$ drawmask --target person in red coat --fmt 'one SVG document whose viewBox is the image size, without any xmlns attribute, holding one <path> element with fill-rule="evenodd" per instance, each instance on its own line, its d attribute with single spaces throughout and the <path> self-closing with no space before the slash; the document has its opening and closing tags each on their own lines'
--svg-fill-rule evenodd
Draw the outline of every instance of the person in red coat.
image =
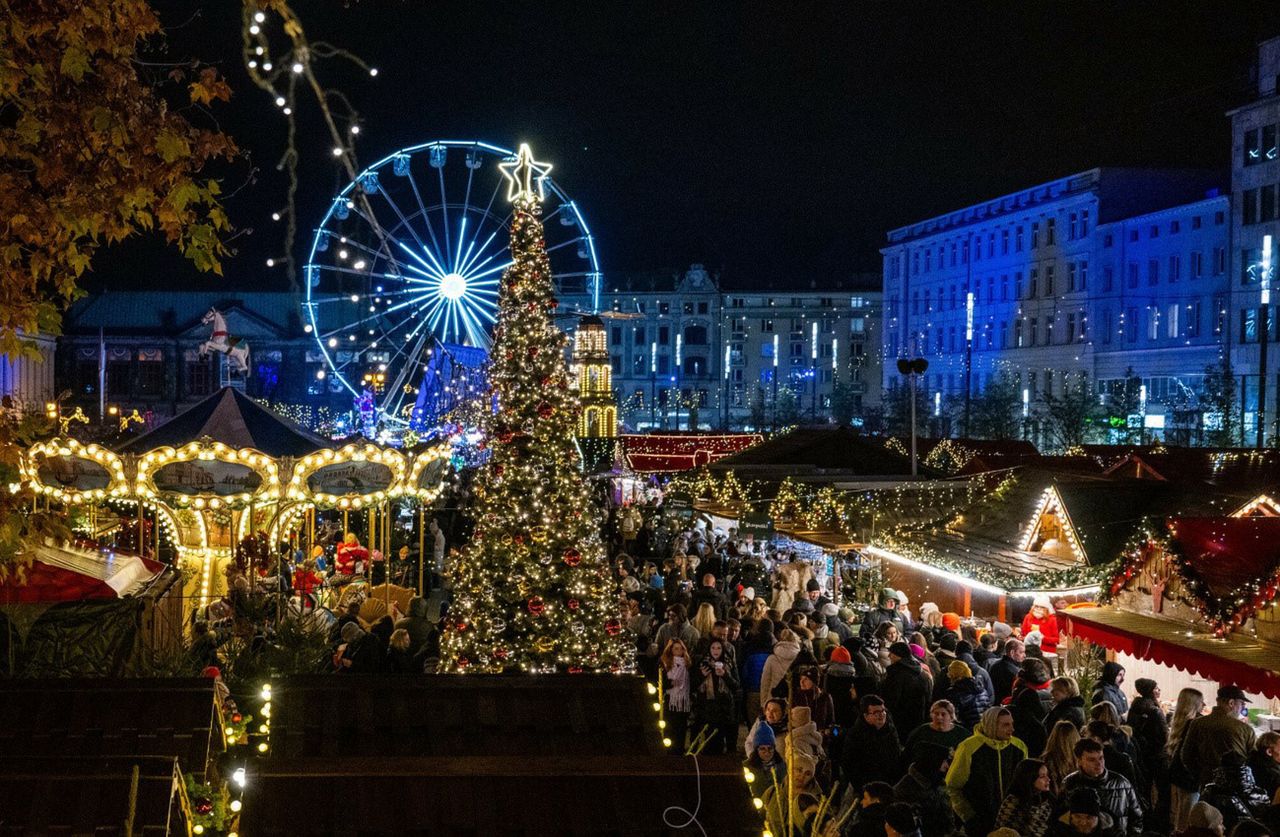
<svg viewBox="0 0 1280 837">
<path fill-rule="evenodd" d="M 354 576 L 363 572 L 368 558 L 368 550 L 359 544 L 355 534 L 348 532 L 343 541 L 336 547 L 335 562 L 335 574 L 342 576 Z"/>
<path fill-rule="evenodd" d="M 1033 631 L 1039 631 L 1042 635 L 1041 650 L 1047 653 L 1057 653 L 1057 645 L 1059 638 L 1059 630 L 1055 612 L 1047 595 L 1041 594 L 1034 598 L 1032 607 L 1021 623 L 1021 633 L 1024 638 Z"/>
<path fill-rule="evenodd" d="M 309 558 L 293 573 L 293 586 L 296 593 L 303 596 L 308 595 L 313 595 L 323 581 L 315 569 L 315 561 Z"/>
</svg>

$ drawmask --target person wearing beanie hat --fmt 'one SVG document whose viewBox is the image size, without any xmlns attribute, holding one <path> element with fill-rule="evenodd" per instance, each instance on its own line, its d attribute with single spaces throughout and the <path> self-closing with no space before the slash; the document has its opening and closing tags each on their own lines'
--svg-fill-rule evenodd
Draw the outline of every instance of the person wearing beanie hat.
<svg viewBox="0 0 1280 837">
<path fill-rule="evenodd" d="M 890 664 L 886 670 L 880 692 L 887 704 L 895 726 L 904 736 L 927 720 L 932 696 L 932 682 L 906 641 L 898 641 L 889 646 Z"/>
<path fill-rule="evenodd" d="M 882 623 L 893 623 L 897 629 L 899 636 L 906 636 L 907 632 L 902 616 L 897 609 L 898 603 L 894 589 L 885 587 L 880 591 L 879 606 L 871 610 L 863 616 L 858 635 L 865 641 L 869 643 Z"/>
<path fill-rule="evenodd" d="M 973 655 L 972 645 L 966 640 L 960 640 L 956 645 L 956 658 L 967 663 L 975 679 L 986 694 L 989 706 L 997 703 L 994 697 L 995 692 L 991 677 L 987 670 L 977 663 Z"/>
<path fill-rule="evenodd" d="M 911 653 L 917 660 L 923 663 L 927 660 L 927 649 L 923 646 L 912 642 L 909 646 Z"/>
<path fill-rule="evenodd" d="M 1057 837 L 1076 837 L 1076 835 L 1104 835 L 1108 837 L 1120 834 L 1111 816 L 1102 809 L 1098 793 L 1091 788 L 1077 788 L 1068 795 L 1066 809 L 1060 816 L 1048 833 Z"/>
<path fill-rule="evenodd" d="M 1133 701 L 1128 712 L 1127 723 L 1132 731 L 1132 742 L 1134 746 L 1136 759 L 1143 775 L 1147 777 L 1157 777 L 1164 765 L 1163 756 L 1168 739 L 1169 729 L 1167 720 L 1160 702 L 1160 687 L 1153 679 L 1139 677 L 1134 684 L 1138 695 Z"/>
<path fill-rule="evenodd" d="M 955 632 L 958 638 L 961 624 L 961 618 L 958 613 L 950 612 L 942 613 L 942 627 L 948 631 Z"/>
<path fill-rule="evenodd" d="M 1092 703 L 1096 704 L 1105 701 L 1112 703 L 1123 722 L 1129 707 L 1128 701 L 1122 689 L 1125 678 L 1125 668 L 1112 660 L 1103 664 L 1101 676 L 1094 689 L 1092 696 Z"/>
<path fill-rule="evenodd" d="M 1222 812 L 1209 803 L 1202 801 L 1198 801 L 1191 808 L 1188 814 L 1188 827 L 1179 833 L 1177 837 L 1223 837 L 1226 831 L 1226 826 Z"/>
<path fill-rule="evenodd" d="M 838 646 L 832 649 L 829 659 L 829 663 L 852 664 L 852 659 L 848 650 L 842 646 Z"/>
<path fill-rule="evenodd" d="M 993 624 L 992 631 L 998 643 L 1002 644 L 1012 636 L 1012 627 L 1004 622 L 997 621 Z"/>
<path fill-rule="evenodd" d="M 1067 775 L 1062 781 L 1061 792 L 1071 799 L 1070 794 L 1080 788 L 1094 790 L 1101 811 L 1109 816 L 1118 832 L 1136 837 L 1142 834 L 1144 814 L 1137 795 L 1129 779 L 1116 770 L 1108 769 L 1104 745 L 1091 736 L 1082 739 L 1075 744 L 1073 751 L 1076 758 L 1077 770 Z"/>
<path fill-rule="evenodd" d="M 884 832 L 888 837 L 922 837 L 921 824 L 913 806 L 900 802 L 895 802 L 887 806 L 883 820 Z"/>
<path fill-rule="evenodd" d="M 966 727 L 971 728 L 977 724 L 983 711 L 992 705 L 990 699 L 973 675 L 972 670 L 966 662 L 956 659 L 947 666 L 947 682 L 938 694 L 954 706 L 957 720 Z"/>
<path fill-rule="evenodd" d="M 1030 610 L 1024 617 L 1021 623 L 1021 632 L 1024 639 L 1033 631 L 1039 631 L 1043 637 L 1040 648 L 1047 653 L 1057 653 L 1057 646 L 1059 639 L 1059 628 L 1057 618 L 1049 597 L 1044 594 L 1039 594 L 1033 600 L 1033 604 Z"/>
<path fill-rule="evenodd" d="M 952 746 L 930 742 L 916 741 L 914 748 L 904 751 L 904 758 L 908 763 L 907 772 L 894 787 L 894 802 L 910 805 L 916 812 L 922 832 L 927 835 L 952 835 L 955 829 L 955 821 L 944 783 L 946 772 L 950 765 Z"/>
<path fill-rule="evenodd" d="M 752 731 L 748 740 L 749 754 L 744 766 L 751 775 L 749 782 L 753 798 L 760 798 L 767 789 L 785 783 L 786 765 L 777 748 L 776 736 L 772 728 L 766 723 L 758 723 Z"/>
</svg>

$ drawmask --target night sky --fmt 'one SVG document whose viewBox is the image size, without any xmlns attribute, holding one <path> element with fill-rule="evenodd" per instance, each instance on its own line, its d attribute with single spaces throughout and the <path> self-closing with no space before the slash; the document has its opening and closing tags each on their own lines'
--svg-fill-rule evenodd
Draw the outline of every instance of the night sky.
<svg viewBox="0 0 1280 837">
<path fill-rule="evenodd" d="M 1223 111 L 1250 96 L 1249 70 L 1256 41 L 1280 32 L 1280 2 L 1000 4 L 803 4 L 804 14 L 744 2 L 536 3 L 365 0 L 299 4 L 310 38 L 349 49 L 380 69 L 375 80 L 332 59 L 316 69 L 323 80 L 347 94 L 361 114 L 360 162 L 365 165 L 400 147 L 433 139 L 481 139 L 508 147 L 528 141 L 589 217 L 605 272 L 678 269 L 696 260 L 719 272 L 728 287 L 824 286 L 881 267 L 878 252 L 887 229 L 1094 165 L 1185 165 L 1219 167 L 1228 186 L 1229 130 Z M 226 175 L 227 208 L 240 233 L 224 279 L 199 274 L 152 243 L 131 244 L 100 256 L 93 284 L 124 287 L 286 288 L 283 268 L 267 269 L 265 257 L 281 253 L 282 229 L 269 215 L 283 204 L 283 179 L 273 168 L 283 146 L 284 120 L 239 67 L 238 3 L 209 4 L 193 19 L 189 2 L 161 1 L 170 58 L 194 55 L 223 69 L 237 94 L 215 112 L 260 169 L 256 183 L 243 183 L 248 163 Z M 310 229 L 341 182 L 314 109 L 303 104 L 299 258 Z"/>
</svg>

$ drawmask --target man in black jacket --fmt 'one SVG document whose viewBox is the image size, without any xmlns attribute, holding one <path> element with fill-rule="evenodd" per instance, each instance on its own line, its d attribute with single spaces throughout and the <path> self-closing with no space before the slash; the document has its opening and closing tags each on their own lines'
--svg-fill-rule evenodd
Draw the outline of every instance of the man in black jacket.
<svg viewBox="0 0 1280 837">
<path fill-rule="evenodd" d="M 989 669 L 989 673 L 994 689 L 994 704 L 1002 703 L 1004 699 L 1011 696 L 1013 683 L 1018 676 L 1023 662 L 1027 656 L 1023 643 L 1016 639 L 1009 639 L 1004 644 L 1002 656 L 993 661 Z"/>
<path fill-rule="evenodd" d="M 884 699 L 875 695 L 865 695 L 860 702 L 860 716 L 841 745 L 840 767 L 844 777 L 857 793 L 869 782 L 878 781 L 890 783 L 896 782 L 902 773 L 899 767 L 901 752 L 898 735 L 889 716 Z"/>
<path fill-rule="evenodd" d="M 1063 781 L 1063 794 L 1068 795 L 1077 788 L 1083 787 L 1092 788 L 1098 795 L 1102 810 L 1109 814 L 1119 832 L 1130 837 L 1139 837 L 1143 832 L 1143 815 L 1137 796 L 1130 781 L 1120 774 L 1106 770 L 1103 745 L 1090 739 L 1081 739 L 1073 749 L 1077 759 L 1078 770 L 1068 775 Z"/>
<path fill-rule="evenodd" d="M 691 594 L 691 601 L 689 612 L 696 615 L 698 608 L 704 603 L 711 604 L 717 619 L 724 619 L 729 608 L 727 600 L 723 594 L 716 588 L 716 576 L 711 573 L 705 573 L 702 578 L 702 585 Z"/>
<path fill-rule="evenodd" d="M 880 693 L 887 705 L 895 727 L 904 738 L 918 726 L 928 721 L 932 694 L 931 682 L 905 641 L 897 641 L 888 648 L 890 662 L 881 684 Z"/>
</svg>

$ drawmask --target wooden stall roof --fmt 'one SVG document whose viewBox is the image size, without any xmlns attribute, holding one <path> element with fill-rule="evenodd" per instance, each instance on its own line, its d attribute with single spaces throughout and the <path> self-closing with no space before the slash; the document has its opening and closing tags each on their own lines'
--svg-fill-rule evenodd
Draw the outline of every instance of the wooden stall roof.
<svg viewBox="0 0 1280 837">
<path fill-rule="evenodd" d="M 663 811 L 674 804 L 695 810 L 708 835 L 758 835 L 761 829 L 735 756 L 701 757 L 698 764 L 662 749 L 649 696 L 641 679 L 630 675 L 452 676 L 327 676 L 289 678 L 273 683 L 270 757 L 251 765 L 241 831 L 258 835 L 416 834 L 520 837 L 524 835 L 668 835 L 675 831 L 663 821 Z"/>
<path fill-rule="evenodd" d="M 765 478 L 774 475 L 802 478 L 806 476 L 860 477 L 911 477 L 910 459 L 888 449 L 881 439 L 868 437 L 847 426 L 832 427 L 802 427 L 774 437 L 740 452 L 715 461 L 709 467 L 714 472 L 734 471 L 741 478 Z M 941 476 L 921 463 L 918 472 L 923 476 Z"/>
<path fill-rule="evenodd" d="M 96 759 L 92 758 L 20 758 L 10 749 L 0 760 L 0 833 L 52 835 L 141 835 L 145 837 L 187 834 L 186 820 L 179 803 L 177 759 L 150 757 Z M 133 779 L 135 768 L 138 776 L 136 786 Z"/>
<path fill-rule="evenodd" d="M 24 753 L 49 757 L 80 756 L 123 757 L 155 756 L 179 759 L 185 772 L 202 772 L 212 752 L 220 751 L 223 745 L 211 679 L 158 679 L 64 680 L 52 679 L 8 680 L 0 691 L 0 754 Z"/>
</svg>

